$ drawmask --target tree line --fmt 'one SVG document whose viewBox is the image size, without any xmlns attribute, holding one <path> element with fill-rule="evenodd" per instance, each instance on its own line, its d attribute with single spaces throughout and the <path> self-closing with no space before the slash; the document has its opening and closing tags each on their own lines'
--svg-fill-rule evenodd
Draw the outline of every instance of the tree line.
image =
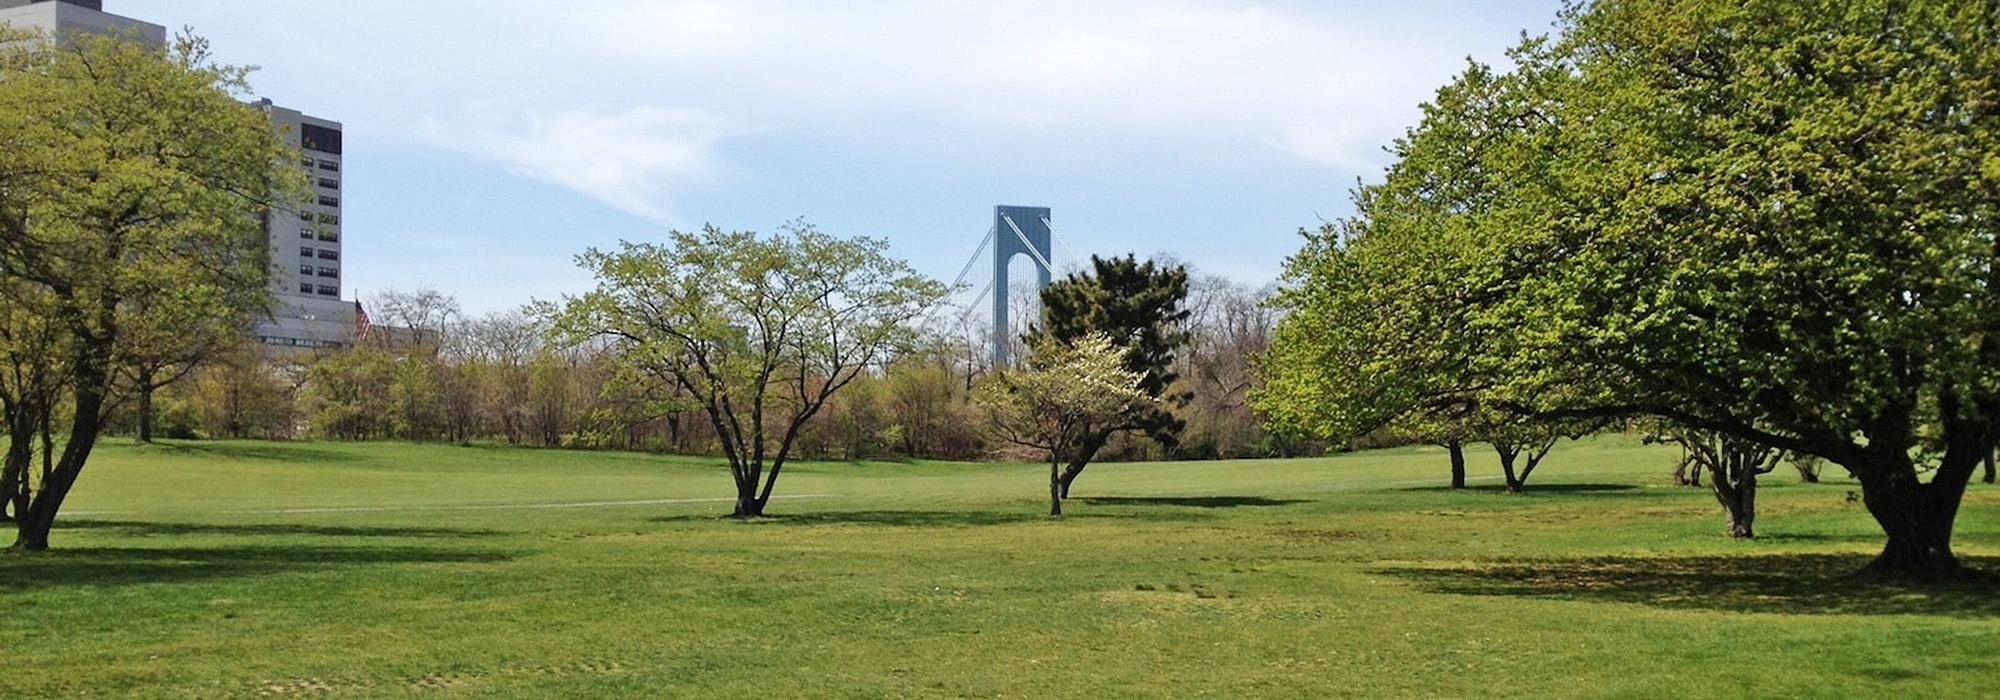
<svg viewBox="0 0 2000 700">
<path fill-rule="evenodd" d="M 635 387 L 620 371 L 616 349 L 605 343 L 556 340 L 549 308 L 523 308 L 477 315 L 466 314 L 458 300 L 437 290 L 385 291 L 366 298 L 372 328 L 349 349 L 270 351 L 249 338 L 214 350 L 143 405 L 133 401 L 110 415 L 109 430 L 138 437 L 369 440 L 381 439 L 721 455 L 722 450 L 700 407 L 675 390 Z M 1259 291 L 1222 278 L 1190 276 L 1175 262 L 1144 267 L 1157 276 L 1173 270 L 1187 281 L 1170 297 L 1185 313 L 1161 327 L 1175 341 L 1159 375 L 1149 381 L 1178 395 L 1172 432 L 1104 431 L 1091 455 L 1117 459 L 1206 459 L 1310 453 L 1322 448 L 1316 442 L 1287 440 L 1266 432 L 1246 401 L 1254 379 L 1250 360 L 1267 345 L 1276 318 Z M 982 336 L 948 325 L 952 332 L 921 332 L 849 381 L 803 424 L 794 449 L 810 459 L 978 459 L 1003 446 L 983 429 L 972 389 L 991 372 Z M 1101 274 L 1094 268 L 1051 285 L 1051 298 L 1101 293 Z M 1076 312 L 1057 303 L 1043 313 L 1052 319 L 1070 319 Z M 1143 266 L 1127 257 L 1101 261 L 1106 269 Z M 1060 320 L 1074 337 L 1092 324 L 1076 319 Z"/>
</svg>

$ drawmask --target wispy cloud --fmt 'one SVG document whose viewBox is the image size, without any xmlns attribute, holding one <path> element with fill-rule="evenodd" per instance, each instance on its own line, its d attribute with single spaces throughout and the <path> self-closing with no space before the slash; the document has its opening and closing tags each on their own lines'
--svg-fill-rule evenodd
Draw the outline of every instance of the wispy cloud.
<svg viewBox="0 0 2000 700">
<path fill-rule="evenodd" d="M 725 162 L 716 149 L 745 122 L 776 132 L 867 142 L 886 121 L 912 124 L 974 144 L 1053 134 L 1069 136 L 1078 161 L 1088 160 L 1091 134 L 1120 133 L 1158 142 L 1162 149 L 1284 159 L 1325 169 L 1336 178 L 1370 175 L 1387 160 L 1380 149 L 1419 115 L 1416 105 L 1461 67 L 1469 46 L 1492 45 L 1491 29 L 1466 20 L 1428 21 L 1426 15 L 1476 14 L 1480 9 L 1420 0 L 1402 12 L 1235 0 L 1143 0 L 901 3 L 897 2 L 797 3 L 768 0 L 630 0 L 585 11 L 549 12 L 546 3 L 498 1 L 480 6 L 476 32 L 436 31 L 463 23 L 463 4 L 356 0 L 353 33 L 372 37 L 370 50 L 351 57 L 391 80 L 350 79 L 335 103 L 347 110 L 368 101 L 407 124 L 439 123 L 453 134 L 428 140 L 502 162 L 521 174 L 589 195 L 623 211 L 656 220 L 668 217 L 675 189 L 712 176 Z M 499 121 L 434 111 L 441 101 L 501 101 L 515 108 Z M 654 105 L 616 109 L 569 109 L 562 105 Z M 533 51 L 494 50 L 502 46 L 533 46 Z M 948 139 L 938 155 L 954 158 Z"/>
<path fill-rule="evenodd" d="M 677 107 L 641 106 L 612 111 L 584 108 L 546 113 L 530 109 L 512 123 L 477 118 L 449 125 L 433 118 L 423 131 L 433 143 L 498 161 L 517 174 L 573 190 L 628 213 L 656 221 L 671 223 L 671 203 L 677 186 L 714 177 L 723 169 L 716 151 L 720 141 L 744 131 L 728 120 L 703 110 Z"/>
<path fill-rule="evenodd" d="M 1380 17 L 1228 2 L 1118 2 L 994 6 L 988 3 L 814 5 L 747 0 L 730 4 L 662 0 L 631 5 L 621 13 L 570 13 L 557 20 L 545 36 L 572 55 L 654 76 L 722 76 L 728 86 L 720 90 L 700 77 L 672 78 L 727 109 L 807 115 L 821 120 L 918 111 L 981 128 L 1141 130 L 1167 137 L 1263 149 L 1347 171 L 1371 169 L 1383 160 L 1379 149 L 1416 115 L 1416 104 L 1463 64 L 1461 37 L 1390 32 Z"/>
</svg>

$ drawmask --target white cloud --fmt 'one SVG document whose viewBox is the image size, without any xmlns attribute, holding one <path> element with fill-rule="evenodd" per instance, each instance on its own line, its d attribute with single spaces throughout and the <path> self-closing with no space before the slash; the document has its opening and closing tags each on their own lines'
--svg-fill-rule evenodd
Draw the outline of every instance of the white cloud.
<svg viewBox="0 0 2000 700">
<path fill-rule="evenodd" d="M 721 169 L 715 150 L 719 141 L 743 131 L 727 120 L 703 110 L 655 106 L 640 106 L 617 111 L 574 109 L 545 114 L 534 110 L 527 111 L 521 124 L 474 123 L 447 127 L 435 121 L 426 125 L 425 134 L 432 142 L 502 162 L 517 174 L 574 190 L 631 214 L 662 222 L 670 220 L 669 204 L 676 185 L 714 177 Z"/>
<path fill-rule="evenodd" d="M 609 12 L 571 13 L 548 28 L 548 38 L 595 66 L 616 66 L 636 84 L 661 83 L 692 88 L 721 110 L 787 116 L 800 128 L 806 119 L 864 119 L 875 113 L 931 112 L 978 128 L 1141 130 L 1169 137 L 1260 148 L 1348 171 L 1381 163 L 1380 146 L 1417 115 L 1416 105 L 1459 68 L 1468 41 L 1451 33 L 1416 34 L 1383 26 L 1387 20 L 1354 12 L 1329 13 L 1228 2 L 1156 2 L 1046 3 L 803 4 L 749 1 L 730 4 L 660 0 Z"/>
<path fill-rule="evenodd" d="M 326 18 L 334 35 L 365 37 L 366 49 L 346 51 L 278 93 L 312 95 L 341 114 L 416 127 L 402 133 L 493 159 L 522 174 L 589 195 L 621 210 L 656 220 L 668 217 L 676 191 L 731 170 L 718 149 L 743 124 L 841 145 L 853 152 L 899 149 L 901 133 L 882 143 L 880 124 L 918 125 L 935 155 L 979 162 L 991 144 L 1053 135 L 1073 161 L 1090 161 L 1096 137 L 1113 132 L 1158 145 L 1162 159 L 1209 152 L 1249 161 L 1272 158 L 1323 167 L 1337 180 L 1370 173 L 1387 161 L 1380 149 L 1418 116 L 1417 104 L 1461 67 L 1464 54 L 1506 46 L 1517 27 L 1480 23 L 1480 7 L 1419 0 L 1396 9 L 1234 0 L 1063 0 L 803 3 L 768 0 L 624 0 L 614 3 L 486 2 L 482 3 L 355 0 L 351 10 Z M 497 121 L 444 105 L 502 102 Z M 254 47 L 249 56 L 282 55 L 288 48 Z M 568 105 L 653 105 L 644 107 L 580 109 Z M 341 92 L 321 96 L 323 75 Z M 424 124 L 439 124 L 452 134 L 444 139 Z M 277 33 L 308 47 L 314 40 Z"/>
</svg>

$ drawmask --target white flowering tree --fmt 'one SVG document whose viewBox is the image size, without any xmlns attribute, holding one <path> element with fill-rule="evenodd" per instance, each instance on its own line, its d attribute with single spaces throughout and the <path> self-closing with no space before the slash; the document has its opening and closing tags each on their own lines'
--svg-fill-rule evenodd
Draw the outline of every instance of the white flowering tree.
<svg viewBox="0 0 2000 700">
<path fill-rule="evenodd" d="M 1122 351 L 1102 334 L 1092 334 L 1067 344 L 1045 338 L 1033 348 L 1028 370 L 995 373 L 977 388 L 974 399 L 986 410 L 993 436 L 1009 444 L 1047 452 L 1050 470 L 1051 517 L 1061 517 L 1061 467 L 1094 425 L 1157 400 L 1140 388 L 1141 375 L 1126 369 Z"/>
</svg>

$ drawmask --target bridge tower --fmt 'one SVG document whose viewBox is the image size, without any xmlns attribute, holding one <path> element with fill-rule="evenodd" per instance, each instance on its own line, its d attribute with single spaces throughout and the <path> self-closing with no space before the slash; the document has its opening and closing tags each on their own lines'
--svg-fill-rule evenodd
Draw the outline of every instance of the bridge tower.
<svg viewBox="0 0 2000 700">
<path fill-rule="evenodd" d="M 1036 266 L 1036 285 L 1034 294 L 1038 295 L 1052 283 L 1053 270 L 1050 261 L 1053 257 L 1049 207 L 995 206 L 992 293 L 992 359 L 994 368 L 1006 368 L 1010 362 L 1009 296 L 1011 291 L 1008 286 L 1010 264 L 1016 256 L 1026 254 Z"/>
</svg>

